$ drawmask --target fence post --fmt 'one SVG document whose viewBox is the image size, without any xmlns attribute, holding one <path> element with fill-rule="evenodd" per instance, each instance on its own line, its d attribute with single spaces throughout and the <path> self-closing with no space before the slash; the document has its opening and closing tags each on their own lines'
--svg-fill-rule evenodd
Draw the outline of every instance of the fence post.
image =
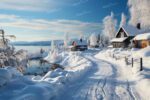
<svg viewBox="0 0 150 100">
<path fill-rule="evenodd" d="M 128 64 L 128 59 L 125 55 L 125 62 L 127 66 Z"/>
<path fill-rule="evenodd" d="M 143 60 L 144 59 L 140 58 L 140 71 L 144 70 L 143 69 Z"/>
<path fill-rule="evenodd" d="M 133 58 L 132 59 L 132 68 L 134 64 Z"/>
</svg>

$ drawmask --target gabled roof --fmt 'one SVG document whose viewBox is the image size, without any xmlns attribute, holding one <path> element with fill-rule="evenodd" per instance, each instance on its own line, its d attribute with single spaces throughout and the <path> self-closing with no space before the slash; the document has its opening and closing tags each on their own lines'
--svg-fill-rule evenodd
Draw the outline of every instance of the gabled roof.
<svg viewBox="0 0 150 100">
<path fill-rule="evenodd" d="M 133 26 L 129 25 L 125 25 L 121 27 L 120 27 L 118 31 L 115 36 L 116 37 L 121 28 L 126 32 L 127 36 L 134 36 L 139 34 L 142 33 L 142 30 L 140 30 Z"/>
</svg>

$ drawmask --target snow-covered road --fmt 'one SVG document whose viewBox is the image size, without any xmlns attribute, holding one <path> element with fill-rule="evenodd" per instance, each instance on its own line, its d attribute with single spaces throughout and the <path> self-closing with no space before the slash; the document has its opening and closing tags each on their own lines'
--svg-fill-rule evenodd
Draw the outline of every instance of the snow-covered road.
<svg viewBox="0 0 150 100">
<path fill-rule="evenodd" d="M 93 63 L 93 65 L 90 71 L 89 71 L 82 77 L 77 81 L 70 83 L 66 86 L 62 94 L 56 98 L 54 99 L 63 100 L 137 100 L 141 98 L 138 95 L 138 94 L 135 89 L 133 89 L 132 85 L 134 85 L 134 82 L 128 80 L 128 78 L 121 72 L 123 72 L 121 68 L 117 68 L 120 66 L 117 66 L 107 61 L 101 60 L 91 56 L 92 55 L 86 55 L 85 58 L 89 60 Z M 131 73 L 127 73 L 125 74 L 129 74 Z"/>
</svg>

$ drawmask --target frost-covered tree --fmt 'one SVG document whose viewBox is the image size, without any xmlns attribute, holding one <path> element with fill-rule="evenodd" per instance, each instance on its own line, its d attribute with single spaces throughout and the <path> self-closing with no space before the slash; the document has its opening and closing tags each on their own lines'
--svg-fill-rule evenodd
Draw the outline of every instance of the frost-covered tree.
<svg viewBox="0 0 150 100">
<path fill-rule="evenodd" d="M 97 41 L 98 41 L 97 35 L 95 34 L 91 34 L 89 41 L 90 39 L 90 46 L 97 46 L 98 45 Z"/>
<path fill-rule="evenodd" d="M 48 57 L 43 58 L 46 60 L 51 63 L 56 63 L 60 61 L 61 59 L 60 54 L 59 56 L 59 51 L 57 42 L 53 40 L 51 42 L 51 50 L 50 50 L 48 55 L 46 56 Z"/>
<path fill-rule="evenodd" d="M 103 19 L 103 28 L 102 32 L 104 40 L 102 41 L 106 43 L 103 44 L 109 44 L 109 42 L 113 37 L 114 39 L 114 37 L 116 33 L 117 20 L 114 18 L 114 15 L 111 11 L 111 15 L 107 16 Z"/>
<path fill-rule="evenodd" d="M 144 29 L 149 29 L 150 27 L 150 6 L 149 8 L 150 4 L 150 0 L 128 0 L 128 4 L 130 13 L 131 18 L 130 16 L 129 24 L 136 26 L 138 24 L 136 23 L 141 23 L 141 27 Z"/>
<path fill-rule="evenodd" d="M 64 47 L 67 48 L 68 46 L 69 38 L 69 34 L 67 33 L 65 33 L 64 38 Z"/>
<path fill-rule="evenodd" d="M 52 52 L 55 48 L 55 43 L 53 39 L 51 42 L 51 50 Z"/>
<path fill-rule="evenodd" d="M 126 25 L 126 17 L 124 13 L 123 14 L 122 12 L 121 17 L 120 27 Z"/>
</svg>

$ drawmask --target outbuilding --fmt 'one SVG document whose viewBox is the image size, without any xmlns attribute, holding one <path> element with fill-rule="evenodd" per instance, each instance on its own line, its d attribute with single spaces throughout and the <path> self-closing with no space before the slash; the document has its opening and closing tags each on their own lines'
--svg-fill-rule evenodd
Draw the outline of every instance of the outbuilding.
<svg viewBox="0 0 150 100">
<path fill-rule="evenodd" d="M 111 41 L 111 45 L 112 44 L 114 48 L 125 48 L 129 47 L 129 43 L 130 44 L 132 39 L 137 35 L 141 33 L 141 31 L 139 25 L 137 26 L 139 27 L 130 26 L 132 25 L 126 25 L 128 26 L 123 26 L 119 28 L 118 32 L 116 33 L 115 38 L 114 37 Z"/>
<path fill-rule="evenodd" d="M 144 48 L 150 46 L 150 33 L 142 33 L 144 34 L 140 34 L 136 36 L 133 40 L 134 47 L 137 48 Z"/>
</svg>

